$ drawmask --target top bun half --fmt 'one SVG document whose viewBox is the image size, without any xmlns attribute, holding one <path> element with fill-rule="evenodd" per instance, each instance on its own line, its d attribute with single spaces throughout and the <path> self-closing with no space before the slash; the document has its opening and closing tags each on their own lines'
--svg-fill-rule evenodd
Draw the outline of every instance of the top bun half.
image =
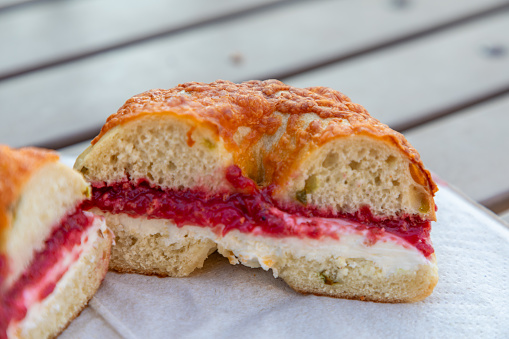
<svg viewBox="0 0 509 339">
<path fill-rule="evenodd" d="M 90 147 L 77 160 L 75 166 L 89 181 L 110 183 L 126 180 L 147 179 L 154 185 L 164 188 L 200 188 L 214 192 L 232 189 L 225 179 L 225 169 L 232 165 L 239 166 L 244 175 L 252 179 L 261 187 L 273 185 L 273 195 L 282 204 L 300 204 L 352 214 L 367 206 L 374 215 L 385 217 L 416 215 L 427 220 L 435 220 L 435 208 L 433 196 L 438 189 L 416 151 L 402 135 L 372 117 L 361 105 L 353 103 L 342 93 L 325 87 L 295 88 L 276 80 L 250 81 L 240 84 L 219 80 L 210 84 L 190 82 L 168 90 L 156 89 L 132 97 L 114 114 L 110 116 Z"/>
</svg>

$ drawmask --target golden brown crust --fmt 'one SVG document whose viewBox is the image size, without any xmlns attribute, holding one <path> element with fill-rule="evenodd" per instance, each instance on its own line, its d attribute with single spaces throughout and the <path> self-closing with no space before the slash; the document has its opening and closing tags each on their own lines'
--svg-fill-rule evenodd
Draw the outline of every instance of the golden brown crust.
<svg viewBox="0 0 509 339">
<path fill-rule="evenodd" d="M 394 131 L 374 118 L 360 105 L 351 102 L 349 98 L 337 91 L 324 87 L 314 87 L 302 89 L 289 86 L 277 80 L 250 81 L 239 84 L 221 80 L 209 84 L 193 82 L 183 84 L 168 90 L 156 89 L 145 92 L 129 99 L 117 112 L 108 118 L 100 133 L 91 144 L 95 144 L 110 129 L 135 119 L 154 114 L 170 114 L 185 117 L 211 126 L 225 143 L 227 149 L 232 152 L 236 164 L 245 169 L 250 166 L 252 150 L 264 135 L 273 135 L 282 124 L 282 118 L 276 112 L 289 115 L 286 131 L 276 146 L 266 152 L 263 157 L 264 171 L 263 179 L 265 183 L 280 183 L 292 169 L 299 166 L 296 155 L 303 150 L 319 146 L 333 139 L 353 135 L 368 135 L 395 145 L 404 153 L 415 166 L 413 173 L 428 188 L 431 196 L 438 190 L 430 174 L 424 167 L 417 152 L 400 133 Z M 239 146 L 234 140 L 234 136 L 239 127 L 250 127 L 250 133 Z M 301 117 L 307 113 L 314 113 L 319 117 L 304 127 Z M 321 123 L 327 118 L 327 124 Z"/>
<path fill-rule="evenodd" d="M 12 218 L 12 212 L 15 204 L 18 200 L 25 183 L 28 181 L 32 174 L 45 164 L 50 162 L 57 161 L 59 158 L 56 152 L 47 150 L 29 147 L 28 148 L 14 149 L 4 145 L 0 145 L 0 244 L 2 239 L 4 232 L 9 226 Z"/>
</svg>

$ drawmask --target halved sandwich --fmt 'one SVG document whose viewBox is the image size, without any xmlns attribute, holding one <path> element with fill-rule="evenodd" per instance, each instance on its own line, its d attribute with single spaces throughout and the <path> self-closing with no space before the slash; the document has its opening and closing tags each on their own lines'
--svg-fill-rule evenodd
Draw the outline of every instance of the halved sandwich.
<svg viewBox="0 0 509 339">
<path fill-rule="evenodd" d="M 83 206 L 105 216 L 116 237 L 110 267 L 116 271 L 182 277 L 202 266 L 208 255 L 216 249 L 231 262 L 271 270 L 299 292 L 345 298 L 386 302 L 405 302 L 421 300 L 431 293 L 438 279 L 435 255 L 430 239 L 430 222 L 435 220 L 434 194 L 437 188 L 416 152 L 403 136 L 372 118 L 362 106 L 353 103 L 341 93 L 324 87 L 301 89 L 292 87 L 275 80 L 246 82 L 239 84 L 219 80 L 213 83 L 187 83 L 168 90 L 151 90 L 129 99 L 117 113 L 110 116 L 91 146 L 76 160 L 75 167 L 92 184 L 92 198 Z"/>
<path fill-rule="evenodd" d="M 107 271 L 113 234 L 107 228 L 103 218 L 81 209 L 80 205 L 90 194 L 90 188 L 81 175 L 58 161 L 58 155 L 51 151 L 33 148 L 13 149 L 0 145 L 0 338 L 44 338 L 56 336 L 77 316 L 97 290 Z"/>
</svg>

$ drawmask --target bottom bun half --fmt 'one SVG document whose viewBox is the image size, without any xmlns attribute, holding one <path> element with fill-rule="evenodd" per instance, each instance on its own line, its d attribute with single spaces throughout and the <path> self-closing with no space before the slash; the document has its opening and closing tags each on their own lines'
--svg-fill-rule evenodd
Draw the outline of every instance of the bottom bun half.
<svg viewBox="0 0 509 339">
<path fill-rule="evenodd" d="M 117 271 L 163 276 L 180 277 L 188 275 L 197 268 L 201 268 L 208 255 L 216 250 L 234 264 L 240 263 L 253 268 L 261 267 L 266 270 L 271 270 L 275 277 L 280 277 L 295 290 L 304 294 L 308 293 L 333 297 L 384 302 L 412 302 L 421 300 L 430 295 L 438 280 L 437 266 L 434 254 L 427 258 L 415 248 L 387 240 L 378 242 L 374 245 L 366 245 L 362 237 L 355 234 L 343 234 L 337 239 L 306 239 L 293 237 L 279 238 L 242 233 L 236 230 L 221 235 L 209 228 L 194 226 L 177 227 L 172 221 L 160 219 L 134 218 L 124 214 L 102 213 L 115 234 L 116 246 L 113 247 L 110 268 Z"/>
</svg>

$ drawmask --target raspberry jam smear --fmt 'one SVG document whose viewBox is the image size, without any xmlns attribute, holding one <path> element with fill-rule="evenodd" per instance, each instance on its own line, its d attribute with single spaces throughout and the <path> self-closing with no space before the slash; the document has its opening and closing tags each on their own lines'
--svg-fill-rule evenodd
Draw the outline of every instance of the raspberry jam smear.
<svg viewBox="0 0 509 339">
<path fill-rule="evenodd" d="M 300 205 L 281 207 L 272 197 L 273 186 L 259 189 L 255 182 L 243 176 L 239 166 L 229 166 L 226 171 L 226 178 L 237 191 L 224 193 L 211 194 L 199 189 L 167 189 L 151 186 L 149 182 L 142 179 L 135 182 L 127 180 L 107 185 L 103 183 L 93 184 L 92 197 L 83 203 L 82 208 L 87 209 L 95 207 L 114 214 L 124 213 L 133 217 L 144 216 L 150 219 L 169 219 L 174 221 L 177 226 L 194 225 L 205 227 L 221 227 L 223 235 L 234 229 L 244 233 L 253 233 L 275 237 L 285 237 L 292 236 L 318 239 L 324 236 L 339 238 L 331 230 L 330 223 L 323 222 L 324 218 L 346 220 L 358 231 L 367 231 L 367 243 L 374 243 L 387 232 L 405 240 L 428 257 L 434 252 L 429 237 L 431 227 L 429 222 L 414 216 L 406 216 L 402 218 L 384 219 L 374 216 L 367 207 L 354 214 L 339 214 L 326 210 Z M 309 218 L 303 223 L 289 223 L 289 218 L 284 216 Z"/>
<path fill-rule="evenodd" d="M 35 253 L 32 261 L 29 266 L 21 276 L 7 289 L 0 289 L 0 339 L 7 338 L 7 329 L 11 321 L 17 322 L 23 319 L 27 313 L 27 305 L 25 305 L 26 291 L 34 288 L 39 291 L 35 301 L 41 301 L 51 294 L 59 281 L 66 271 L 62 272 L 60 275 L 49 281 L 46 276 L 59 261 L 64 253 L 71 250 L 75 245 L 80 245 L 83 233 L 93 224 L 95 216 L 89 213 L 85 213 L 81 209 L 77 209 L 76 211 L 64 217 L 45 242 L 43 249 Z M 3 268 L 1 273 L 5 274 L 8 272 L 6 256 L 0 256 L 0 267 Z M 0 283 L 3 283 L 5 275 L 0 278 Z M 43 282 L 44 286 L 37 286 Z"/>
</svg>

